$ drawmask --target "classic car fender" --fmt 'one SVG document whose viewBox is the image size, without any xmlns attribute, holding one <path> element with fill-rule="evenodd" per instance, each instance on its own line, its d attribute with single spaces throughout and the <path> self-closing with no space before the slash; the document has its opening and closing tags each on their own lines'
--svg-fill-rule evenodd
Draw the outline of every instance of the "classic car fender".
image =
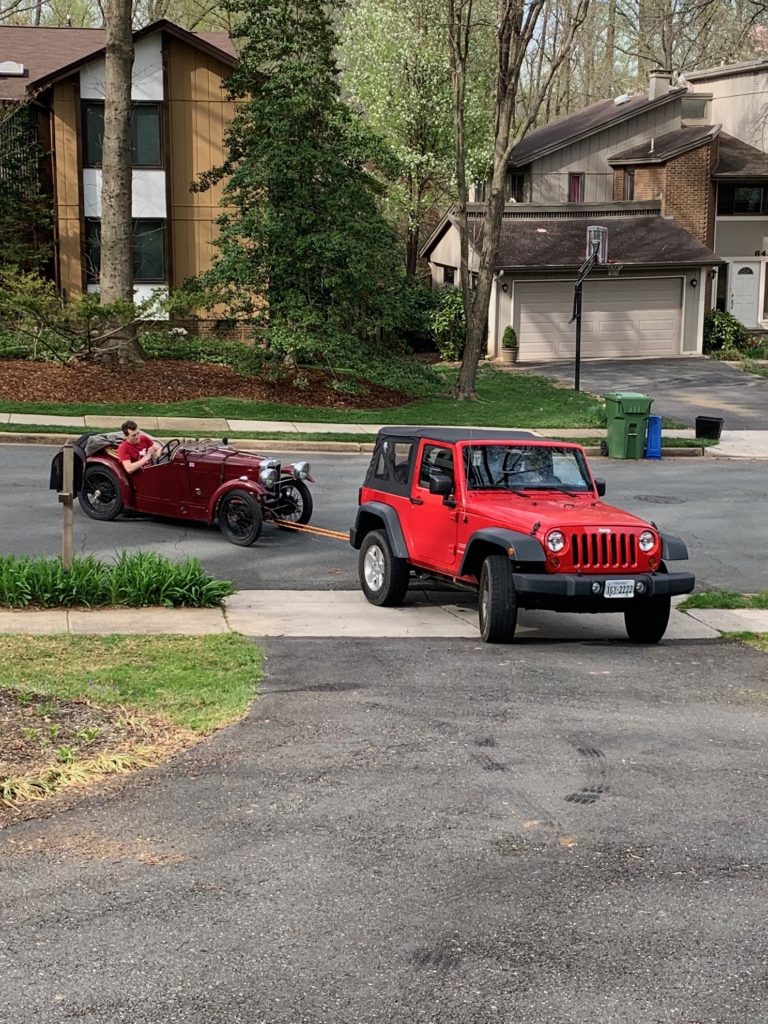
<svg viewBox="0 0 768 1024">
<path fill-rule="evenodd" d="M 366 534 L 383 526 L 395 557 L 405 559 L 409 557 L 401 525 L 396 510 L 390 506 L 380 502 L 371 501 L 359 506 L 354 527 L 350 529 L 350 542 L 353 547 L 359 550 Z"/>
<path fill-rule="evenodd" d="M 683 540 L 675 536 L 659 532 L 662 544 L 662 557 L 665 561 L 676 560 L 687 560 L 689 556 L 687 546 Z"/>
<path fill-rule="evenodd" d="M 258 482 L 251 480 L 241 480 L 236 478 L 228 480 L 217 489 L 212 496 L 209 502 L 208 511 L 208 522 L 213 523 L 216 518 L 217 514 L 218 505 L 223 495 L 233 490 L 243 490 L 252 494 L 256 499 L 261 504 L 267 492 L 266 488 Z"/>
<path fill-rule="evenodd" d="M 546 555 L 540 542 L 531 535 L 508 529 L 490 527 L 476 531 L 471 537 L 465 551 L 459 571 L 458 576 L 478 575 L 484 558 L 494 549 L 501 553 L 507 554 L 517 563 L 538 564 L 546 562 Z"/>
<path fill-rule="evenodd" d="M 122 465 L 116 458 L 105 455 L 96 454 L 87 458 L 84 472 L 89 467 L 95 464 L 99 464 L 110 470 L 115 476 L 119 485 L 124 508 L 133 509 L 135 501 L 134 490 L 131 483 L 129 474 L 127 474 Z"/>
</svg>

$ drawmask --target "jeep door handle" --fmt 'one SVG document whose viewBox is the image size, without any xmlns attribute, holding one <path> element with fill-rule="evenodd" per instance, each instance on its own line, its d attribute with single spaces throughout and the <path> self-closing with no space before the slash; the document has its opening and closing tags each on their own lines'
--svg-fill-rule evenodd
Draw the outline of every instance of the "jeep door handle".
<svg viewBox="0 0 768 1024">
<path fill-rule="evenodd" d="M 423 499 L 422 499 L 418 497 L 411 497 L 410 500 L 411 504 L 418 505 L 422 505 L 424 504 Z"/>
</svg>

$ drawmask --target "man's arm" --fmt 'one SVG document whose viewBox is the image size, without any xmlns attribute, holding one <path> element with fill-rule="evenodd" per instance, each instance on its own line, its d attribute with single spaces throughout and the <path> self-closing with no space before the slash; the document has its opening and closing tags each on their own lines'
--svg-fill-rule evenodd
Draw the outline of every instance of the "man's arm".
<svg viewBox="0 0 768 1024">
<path fill-rule="evenodd" d="M 135 461 L 127 460 L 122 460 L 122 466 L 129 475 L 142 468 L 151 460 L 152 454 L 150 450 L 146 455 Z"/>
</svg>

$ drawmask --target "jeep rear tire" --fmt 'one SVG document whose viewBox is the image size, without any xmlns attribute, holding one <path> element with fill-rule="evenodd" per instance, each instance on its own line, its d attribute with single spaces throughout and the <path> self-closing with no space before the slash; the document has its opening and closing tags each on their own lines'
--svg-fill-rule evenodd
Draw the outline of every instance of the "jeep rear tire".
<svg viewBox="0 0 768 1024">
<path fill-rule="evenodd" d="M 360 585 L 368 601 L 377 606 L 397 606 L 403 603 L 408 587 L 410 570 L 406 560 L 395 557 L 386 534 L 381 531 L 373 531 L 366 535 L 360 549 L 358 568 Z"/>
<path fill-rule="evenodd" d="M 486 557 L 481 570 L 479 592 L 479 616 L 480 630 L 483 641 L 487 643 L 508 643 L 513 641 L 517 622 L 517 601 L 512 577 L 513 573 L 512 566 L 507 555 L 495 554 Z"/>
<path fill-rule="evenodd" d="M 669 595 L 652 597 L 645 600 L 634 600 L 624 613 L 626 631 L 631 642 L 641 644 L 657 644 L 665 634 L 669 620 L 671 608 L 671 599 Z"/>
</svg>

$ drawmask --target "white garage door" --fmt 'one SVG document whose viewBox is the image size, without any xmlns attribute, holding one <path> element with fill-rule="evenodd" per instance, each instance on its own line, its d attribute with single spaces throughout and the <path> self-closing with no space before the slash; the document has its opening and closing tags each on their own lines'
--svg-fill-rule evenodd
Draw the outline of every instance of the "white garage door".
<svg viewBox="0 0 768 1024">
<path fill-rule="evenodd" d="M 582 310 L 582 357 L 604 357 L 673 356 L 681 352 L 682 300 L 682 279 L 677 278 L 587 280 L 584 284 Z M 572 314 L 574 287 L 572 283 L 560 281 L 540 282 L 517 281 L 514 285 L 515 325 L 519 341 L 519 358 L 525 362 L 572 358 L 575 351 L 575 323 L 569 323 Z"/>
</svg>

